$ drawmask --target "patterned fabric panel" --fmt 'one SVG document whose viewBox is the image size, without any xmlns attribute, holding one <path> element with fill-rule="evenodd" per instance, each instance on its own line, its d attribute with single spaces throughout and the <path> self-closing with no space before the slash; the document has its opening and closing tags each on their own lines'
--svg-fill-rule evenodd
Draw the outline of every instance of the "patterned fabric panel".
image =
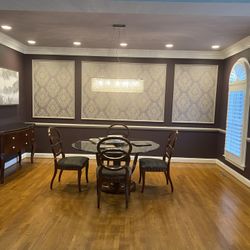
<svg viewBox="0 0 250 250">
<path fill-rule="evenodd" d="M 166 80 L 166 65 L 162 64 L 149 64 L 127 63 L 92 62 L 82 62 L 82 106 L 81 119 L 88 119 L 111 120 L 126 120 L 159 122 L 164 120 L 164 115 Z M 107 92 L 96 92 L 91 90 L 91 82 L 92 78 L 119 79 L 138 79 L 143 80 L 143 91 L 139 93 Z"/>
<path fill-rule="evenodd" d="M 19 104 L 19 74 L 18 72 L 2 68 L 0 68 L 0 105 L 14 105 Z"/>
<path fill-rule="evenodd" d="M 42 118 L 58 118 L 73 119 L 75 116 L 75 65 L 74 61 L 46 60 L 33 60 L 32 63 L 33 97 L 33 117 Z"/>
<path fill-rule="evenodd" d="M 173 99 L 172 122 L 195 123 L 214 123 L 217 82 L 218 65 L 175 65 L 174 90 Z"/>
</svg>

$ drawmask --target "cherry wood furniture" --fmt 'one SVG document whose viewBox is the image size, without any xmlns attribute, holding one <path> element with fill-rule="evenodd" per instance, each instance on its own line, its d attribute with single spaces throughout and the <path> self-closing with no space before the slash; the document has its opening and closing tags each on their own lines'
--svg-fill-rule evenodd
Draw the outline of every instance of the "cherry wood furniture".
<svg viewBox="0 0 250 250">
<path fill-rule="evenodd" d="M 21 166 L 21 156 L 22 152 L 29 151 L 31 152 L 31 163 L 33 163 L 34 151 L 35 138 L 34 125 L 27 125 L 23 123 L 16 123 L 0 127 L 0 171 L 1 175 L 0 178 L 0 184 L 4 183 L 4 170 L 5 170 L 4 166 L 6 161 L 12 159 L 10 158 L 18 154 L 19 158 L 19 163 Z"/>
<path fill-rule="evenodd" d="M 131 154 L 135 157 L 134 158 L 131 165 L 132 169 L 132 175 L 134 171 L 135 170 L 138 158 L 139 155 L 147 153 L 155 150 L 159 148 L 159 144 L 155 143 L 157 142 L 142 140 L 130 140 L 130 142 L 132 146 L 132 150 Z M 98 161 L 98 156 L 97 145 L 100 140 L 99 138 L 91 138 L 88 140 L 80 140 L 72 144 L 72 147 L 78 150 L 85 152 L 92 153 L 96 154 L 96 158 Z M 101 190 L 110 193 L 124 193 L 124 185 L 103 185 Z M 136 183 L 133 181 L 131 181 L 131 187 L 130 191 L 134 192 L 136 189 Z M 120 138 L 114 137 L 118 140 Z"/>
<path fill-rule="evenodd" d="M 168 139 L 165 152 L 162 159 L 150 158 L 141 158 L 139 161 L 139 167 L 140 173 L 139 184 L 141 181 L 141 177 L 143 182 L 141 192 L 145 191 L 144 190 L 145 182 L 145 172 L 163 172 L 166 178 L 166 182 L 170 181 L 171 189 L 172 193 L 173 191 L 173 184 L 170 175 L 170 164 L 171 160 L 174 150 L 176 140 L 177 138 L 178 132 L 177 130 L 170 133 Z"/>
<path fill-rule="evenodd" d="M 121 135 L 126 138 L 130 137 L 129 136 L 129 128 L 124 124 L 113 124 L 111 125 L 110 125 L 107 132 L 107 136 L 117 135 Z"/>
<path fill-rule="evenodd" d="M 128 208 L 128 202 L 130 194 L 130 187 L 132 170 L 130 166 L 130 155 L 132 150 L 132 146 L 130 142 L 124 137 L 117 139 L 117 137 L 106 137 L 100 141 L 97 145 L 97 171 L 96 175 L 97 179 L 97 205 L 100 209 L 100 201 L 102 188 L 103 184 L 109 184 L 114 183 L 114 184 L 118 183 L 120 185 L 124 185 L 124 189 L 126 205 L 126 208 Z"/>
<path fill-rule="evenodd" d="M 58 129 L 54 127 L 49 127 L 48 132 L 48 133 L 50 144 L 54 158 L 54 173 L 50 184 L 50 188 L 52 191 L 54 180 L 57 174 L 57 170 L 59 169 L 60 171 L 58 181 L 60 182 L 62 174 L 64 170 L 72 170 L 77 171 L 78 175 L 78 187 L 80 193 L 81 191 L 81 181 L 82 169 L 85 168 L 86 170 L 86 181 L 88 184 L 88 176 L 89 158 L 85 157 L 75 156 L 77 157 L 66 157 L 64 152 L 63 149 L 62 141 L 60 133 Z"/>
</svg>

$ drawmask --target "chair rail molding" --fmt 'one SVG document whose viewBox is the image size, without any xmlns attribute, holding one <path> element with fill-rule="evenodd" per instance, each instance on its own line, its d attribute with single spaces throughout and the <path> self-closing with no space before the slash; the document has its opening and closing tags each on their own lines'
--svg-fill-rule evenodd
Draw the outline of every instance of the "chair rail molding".
<svg viewBox="0 0 250 250">
<path fill-rule="evenodd" d="M 138 130 L 173 130 L 188 131 L 192 131 L 211 132 L 220 132 L 220 130 L 219 128 L 199 127 L 190 127 L 170 126 L 146 126 L 132 125 L 128 125 L 127 124 L 128 128 Z M 34 124 L 38 127 L 48 127 L 53 126 L 57 127 L 76 128 L 107 128 L 111 125 L 109 124 L 85 124 L 57 123 L 29 122 L 25 122 L 28 124 Z"/>
</svg>

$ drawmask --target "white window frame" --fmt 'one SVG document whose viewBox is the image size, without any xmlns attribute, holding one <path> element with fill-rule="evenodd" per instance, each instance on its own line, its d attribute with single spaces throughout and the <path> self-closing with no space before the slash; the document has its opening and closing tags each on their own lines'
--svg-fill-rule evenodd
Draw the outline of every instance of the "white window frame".
<svg viewBox="0 0 250 250">
<path fill-rule="evenodd" d="M 229 87 L 228 88 L 228 93 L 227 114 L 227 118 L 226 123 L 228 119 L 229 97 L 230 91 L 243 90 L 245 90 L 245 94 L 244 113 L 243 124 L 242 135 L 241 152 L 240 157 L 238 157 L 234 155 L 227 151 L 226 150 L 226 134 L 225 137 L 224 156 L 226 160 L 230 162 L 240 169 L 244 170 L 245 166 L 246 152 L 248 128 L 249 108 L 250 99 L 250 95 L 249 91 L 250 87 L 250 66 L 248 60 L 245 58 L 240 58 L 240 59 L 236 61 L 231 70 L 230 75 L 237 64 L 244 64 L 246 71 L 246 81 L 242 82 L 237 82 L 233 84 L 228 83 Z"/>
</svg>

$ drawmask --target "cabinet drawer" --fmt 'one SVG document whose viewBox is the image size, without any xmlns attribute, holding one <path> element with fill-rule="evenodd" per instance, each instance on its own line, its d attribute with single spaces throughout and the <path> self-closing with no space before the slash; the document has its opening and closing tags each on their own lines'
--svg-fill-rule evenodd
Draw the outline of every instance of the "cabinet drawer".
<svg viewBox="0 0 250 250">
<path fill-rule="evenodd" d="M 6 154 L 10 154 L 15 153 L 19 151 L 20 151 L 20 141 L 21 137 L 20 139 L 20 134 L 16 133 L 10 133 L 6 135 L 5 134 L 3 139 L 4 143 L 4 153 Z"/>
</svg>

